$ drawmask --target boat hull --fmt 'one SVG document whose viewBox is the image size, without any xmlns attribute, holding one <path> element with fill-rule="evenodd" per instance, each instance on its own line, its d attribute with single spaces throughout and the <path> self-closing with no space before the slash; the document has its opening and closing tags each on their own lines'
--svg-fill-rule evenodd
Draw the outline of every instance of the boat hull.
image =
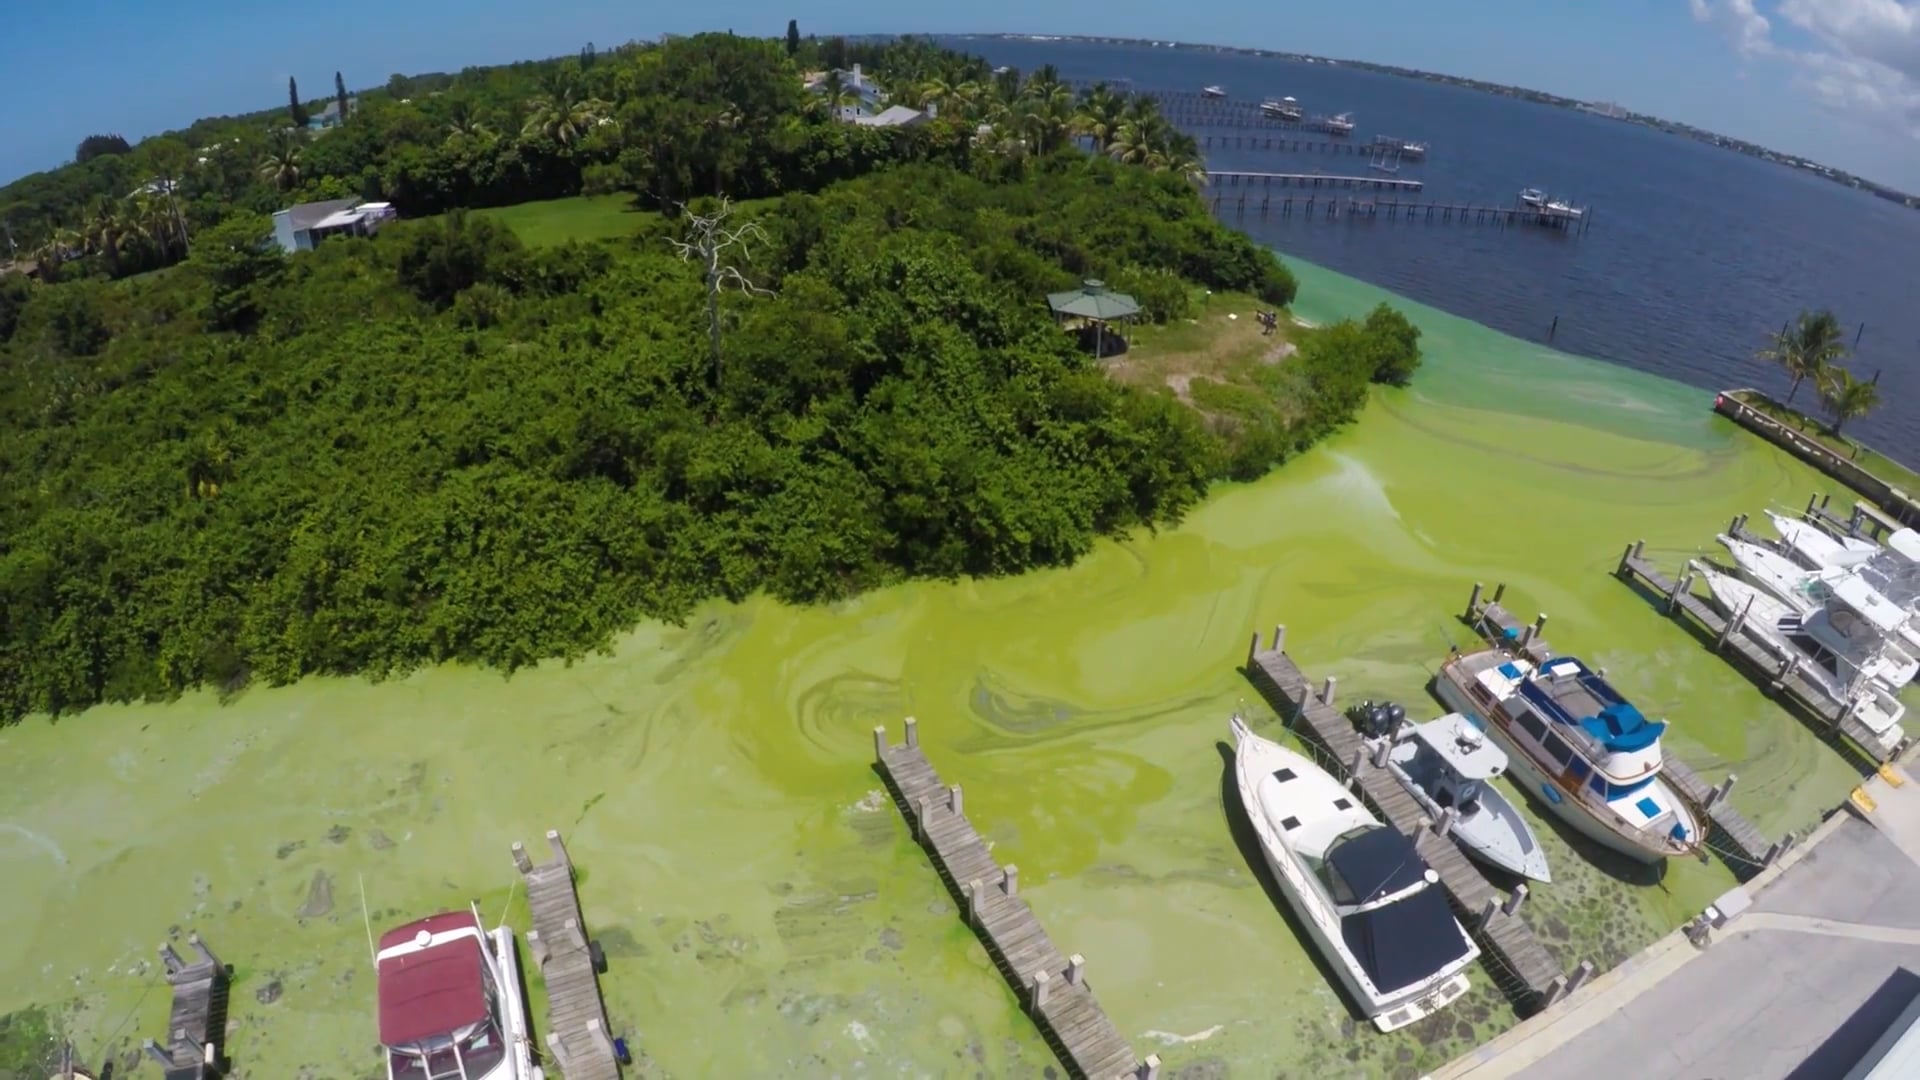
<svg viewBox="0 0 1920 1080">
<path fill-rule="evenodd" d="M 1585 804 L 1569 797 L 1553 784 L 1522 747 L 1507 737 L 1503 728 L 1486 717 L 1478 706 L 1443 673 L 1434 682 L 1437 693 L 1449 709 L 1466 715 L 1485 730 L 1509 756 L 1509 773 L 1529 796 L 1578 832 L 1604 847 L 1646 864 L 1658 863 L 1669 855 L 1667 851 L 1646 846 L 1621 835 L 1597 820 Z"/>
</svg>

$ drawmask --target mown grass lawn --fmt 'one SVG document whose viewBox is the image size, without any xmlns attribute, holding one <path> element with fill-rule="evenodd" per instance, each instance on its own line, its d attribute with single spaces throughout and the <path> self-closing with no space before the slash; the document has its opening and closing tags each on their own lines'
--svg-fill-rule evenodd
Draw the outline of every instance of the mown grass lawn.
<svg viewBox="0 0 1920 1080">
<path fill-rule="evenodd" d="M 510 227 L 523 243 L 531 247 L 557 246 L 571 241 L 588 242 L 629 237 L 645 226 L 661 219 L 659 213 L 635 209 L 631 195 L 618 194 L 573 197 L 474 210 L 473 215 L 488 218 Z"/>
<path fill-rule="evenodd" d="M 1909 493 L 1920 493 L 1920 474 L 1900 463 L 1845 435 L 1833 436 L 1828 422 L 1800 412 L 1794 408 L 1752 395 L 1735 395 L 1744 403 L 1791 427 L 1876 476 L 1891 486 Z"/>
</svg>

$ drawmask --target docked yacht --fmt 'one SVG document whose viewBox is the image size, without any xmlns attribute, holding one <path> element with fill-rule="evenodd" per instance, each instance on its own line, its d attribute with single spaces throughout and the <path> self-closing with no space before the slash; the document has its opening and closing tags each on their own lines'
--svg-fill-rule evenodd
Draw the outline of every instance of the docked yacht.
<svg viewBox="0 0 1920 1080">
<path fill-rule="evenodd" d="M 533 1064 L 529 1028 L 513 932 L 505 925 L 487 934 L 475 912 L 440 913 L 405 925 L 382 935 L 376 956 L 379 1035 L 389 1080 L 544 1080 L 544 1071 Z"/>
<path fill-rule="evenodd" d="M 1397 136 L 1381 134 L 1374 137 L 1372 145 L 1377 150 L 1412 159 L 1424 157 L 1428 149 L 1428 143 L 1405 139 Z"/>
<path fill-rule="evenodd" d="M 1469 985 L 1465 970 L 1480 952 L 1454 916 L 1436 875 L 1418 854 L 1411 839 L 1376 819 L 1355 794 L 1305 757 L 1256 735 L 1237 714 L 1231 719 L 1239 794 L 1269 865 L 1288 900 L 1349 993 L 1380 1032 L 1393 1031 L 1428 1016 L 1465 994 Z"/>
<path fill-rule="evenodd" d="M 1324 124 L 1329 134 L 1336 136 L 1346 136 L 1351 134 L 1355 126 L 1349 113 L 1340 113 L 1328 119 Z"/>
<path fill-rule="evenodd" d="M 1488 740 L 1482 730 L 1458 712 L 1432 721 L 1407 725 L 1405 710 L 1397 704 L 1364 702 L 1349 713 L 1367 736 L 1392 740 L 1387 753 L 1386 770 L 1436 822 L 1450 813 L 1448 833 L 1466 853 L 1505 872 L 1543 882 L 1551 881 L 1546 857 L 1530 824 L 1491 781 L 1508 770 L 1507 754 Z"/>
<path fill-rule="evenodd" d="M 1786 603 L 1757 586 L 1697 562 L 1689 565 L 1705 581 L 1717 607 L 1730 619 L 1744 614 L 1744 628 L 1781 662 L 1798 657 L 1798 669 L 1810 685 L 1844 711 L 1838 727 L 1861 745 L 1887 754 L 1905 738 L 1901 723 L 1905 708 L 1892 689 L 1852 667 L 1803 633 L 1800 617 Z"/>
<path fill-rule="evenodd" d="M 1573 206 L 1568 200 L 1561 198 L 1549 198 L 1546 202 L 1544 208 L 1545 212 L 1551 215 L 1576 219 L 1581 218 L 1584 213 L 1584 209 Z"/>
<path fill-rule="evenodd" d="M 1266 118 L 1290 122 L 1299 122 L 1304 114 L 1299 104 L 1295 98 L 1288 96 L 1277 101 L 1270 99 L 1263 102 L 1260 107 L 1261 112 Z"/>
<path fill-rule="evenodd" d="M 1537 667 L 1527 659 L 1497 649 L 1450 656 L 1434 679 L 1435 690 L 1444 703 L 1485 729 L 1507 751 L 1514 776 L 1553 813 L 1600 844 L 1643 862 L 1699 853 L 1706 833 L 1700 812 L 1662 774 L 1661 736 L 1667 724 L 1647 719 L 1600 675 L 1573 657 L 1553 657 Z"/>
<path fill-rule="evenodd" d="M 1911 613 L 1875 589 L 1858 572 L 1843 570 L 1807 571 L 1780 553 L 1721 533 L 1717 538 L 1733 557 L 1740 576 L 1787 604 L 1800 618 L 1801 630 L 1821 646 L 1839 655 L 1849 666 L 1897 691 L 1920 674 L 1920 662 L 1913 657 L 1920 648 L 1920 627 L 1916 627 Z"/>
<path fill-rule="evenodd" d="M 1210 85 L 1202 88 L 1202 96 L 1207 99 L 1213 99 L 1217 100 L 1227 98 L 1227 93 L 1225 89 L 1217 85 Z"/>
<path fill-rule="evenodd" d="M 1780 539 L 1781 548 L 1812 570 L 1853 569 L 1865 565 L 1881 552 L 1879 545 L 1854 537 L 1835 536 L 1806 521 L 1790 517 L 1769 509 L 1765 512 Z"/>
<path fill-rule="evenodd" d="M 1548 197 L 1544 192 L 1536 188 L 1524 188 L 1518 194 L 1517 199 L 1522 205 L 1532 209 L 1543 209 L 1546 205 Z"/>
</svg>

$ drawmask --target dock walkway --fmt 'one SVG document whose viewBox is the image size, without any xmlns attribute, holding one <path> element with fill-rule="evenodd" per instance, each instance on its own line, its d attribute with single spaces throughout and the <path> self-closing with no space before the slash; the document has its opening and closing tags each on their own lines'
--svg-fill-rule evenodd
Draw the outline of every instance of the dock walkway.
<svg viewBox="0 0 1920 1080">
<path fill-rule="evenodd" d="M 228 968 L 213 954 L 197 933 L 189 933 L 187 942 L 198 958 L 189 963 L 167 942 L 158 949 L 173 994 L 168 1023 L 168 1040 L 165 1046 L 150 1038 L 143 1043 L 144 1051 L 163 1069 L 165 1080 L 212 1080 L 225 1075 L 230 1063 L 223 1052 L 231 974 Z"/>
<path fill-rule="evenodd" d="M 1059 1058 L 1074 1076 L 1105 1080 L 1156 1080 L 1160 1061 L 1151 1055 L 1142 1063 L 1098 1003 L 1085 976 L 1085 960 L 1079 955 L 1063 956 L 1018 892 L 1018 867 L 1000 866 L 963 812 L 962 788 L 945 785 L 919 747 L 916 720 L 907 718 L 904 745 L 889 746 L 884 726 L 874 731 L 877 767 L 916 839 L 920 842 L 1001 974 L 1008 980 Z"/>
<path fill-rule="evenodd" d="M 1732 773 L 1720 786 L 1709 786 L 1692 767 L 1666 747 L 1662 752 L 1662 774 L 1695 804 L 1706 809 L 1712 828 L 1710 848 L 1721 852 L 1724 860 L 1730 848 L 1736 860 L 1729 860 L 1737 876 L 1749 877 L 1773 859 L 1784 846 L 1770 841 L 1727 800 L 1735 779 Z M 1475 627 L 1490 644 L 1517 652 L 1539 666 L 1552 656 L 1552 650 L 1542 635 L 1547 616 L 1539 615 L 1534 623 L 1523 625 L 1498 603 L 1504 595 L 1505 584 L 1497 585 L 1491 600 L 1481 601 L 1482 585 L 1476 583 L 1462 620 Z"/>
<path fill-rule="evenodd" d="M 1270 185 L 1340 188 L 1374 188 L 1418 192 L 1424 188 L 1424 182 L 1416 179 L 1401 179 L 1386 175 L 1339 175 L 1316 173 L 1270 172 L 1235 170 L 1212 170 L 1207 173 L 1206 183 L 1211 187 L 1253 185 Z"/>
<path fill-rule="evenodd" d="M 1284 649 L 1284 627 L 1278 627 L 1268 648 L 1262 649 L 1256 632 L 1246 661 L 1248 677 L 1276 711 L 1296 729 L 1310 735 L 1332 756 L 1332 771 L 1357 779 L 1362 796 L 1394 827 L 1415 841 L 1416 849 L 1438 875 L 1463 922 L 1498 966 L 1488 965 L 1497 982 L 1521 1005 L 1545 1008 L 1568 990 L 1570 980 L 1518 913 L 1525 887 L 1503 900 L 1485 876 L 1435 824 L 1397 781 L 1367 760 L 1365 744 L 1351 722 L 1331 705 L 1336 681 L 1330 676 L 1319 693 Z"/>
<path fill-rule="evenodd" d="M 587 938 L 576 889 L 573 865 L 557 830 L 548 830 L 545 836 L 554 858 L 536 867 L 519 841 L 512 844 L 513 859 L 523 877 L 534 926 L 527 936 L 528 945 L 542 975 L 549 999 L 546 1044 L 566 1080 L 620 1080 L 620 1065 L 610 1033 L 597 975 L 603 966 L 598 947 Z"/>
<path fill-rule="evenodd" d="M 1779 656 L 1773 647 L 1748 633 L 1738 618 L 1730 619 L 1690 589 L 1695 573 L 1684 569 L 1677 579 L 1668 578 L 1645 557 L 1643 540 L 1626 546 L 1614 575 L 1628 584 L 1643 583 L 1666 613 L 1695 629 L 1718 652 L 1768 692 L 1784 700 L 1844 754 L 1864 755 L 1875 765 L 1892 759 L 1907 742 L 1903 737 L 1892 747 L 1882 744 L 1859 726 L 1848 708 L 1834 702 L 1829 695 L 1802 674 L 1798 654 Z M 1848 751 L 1837 740 L 1844 735 L 1858 751 Z"/>
</svg>

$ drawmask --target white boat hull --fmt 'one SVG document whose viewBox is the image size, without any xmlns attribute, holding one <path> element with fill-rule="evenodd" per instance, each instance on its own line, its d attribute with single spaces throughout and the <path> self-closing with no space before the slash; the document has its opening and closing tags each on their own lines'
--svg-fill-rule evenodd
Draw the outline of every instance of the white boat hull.
<svg viewBox="0 0 1920 1080">
<path fill-rule="evenodd" d="M 522 997 L 519 961 L 513 930 L 503 925 L 489 934 L 493 944 L 506 1029 L 503 1034 L 511 1048 L 506 1060 L 488 1076 L 487 1080 L 544 1080 L 544 1070 L 534 1064 L 530 1019 L 527 1003 Z"/>
</svg>

